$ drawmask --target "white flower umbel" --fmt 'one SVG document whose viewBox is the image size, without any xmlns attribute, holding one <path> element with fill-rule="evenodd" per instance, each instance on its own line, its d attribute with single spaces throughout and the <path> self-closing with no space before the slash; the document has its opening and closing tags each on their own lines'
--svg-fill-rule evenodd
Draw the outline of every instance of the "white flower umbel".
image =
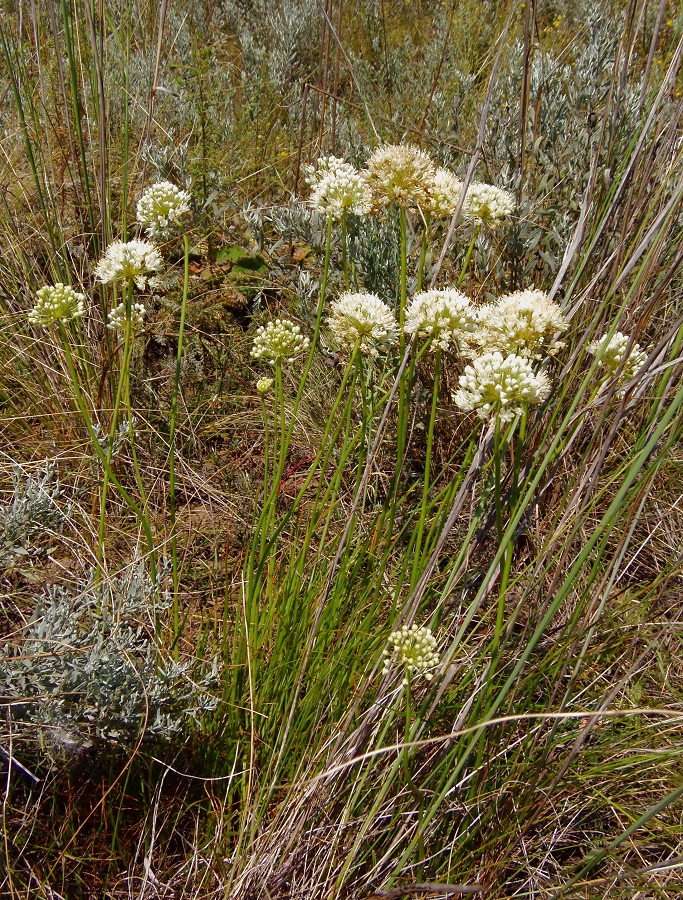
<svg viewBox="0 0 683 900">
<path fill-rule="evenodd" d="M 375 295 L 360 293 L 343 293 L 332 305 L 327 323 L 337 342 L 341 347 L 350 350 L 355 347 L 363 353 L 373 357 L 377 356 L 379 350 L 387 348 L 398 341 L 398 328 L 396 320 L 390 308 Z"/>
<path fill-rule="evenodd" d="M 477 324 L 477 315 L 468 298 L 457 290 L 431 290 L 416 294 L 407 305 L 404 330 L 409 334 L 417 333 L 432 340 L 431 349 L 447 350 L 453 344 L 458 345 L 475 331 Z"/>
<path fill-rule="evenodd" d="M 312 208 L 325 213 L 330 213 L 336 219 L 340 219 L 344 211 L 363 216 L 368 214 L 372 207 L 372 193 L 368 184 L 367 175 L 356 170 L 354 166 L 334 156 L 319 158 L 317 168 L 306 166 L 305 179 L 312 189 L 308 203 Z"/>
<path fill-rule="evenodd" d="M 430 670 L 438 665 L 440 658 L 436 651 L 437 641 L 428 627 L 420 627 L 413 625 L 409 627 L 405 625 L 397 631 L 392 633 L 389 638 L 390 646 L 384 650 L 385 659 L 383 673 L 389 672 L 395 663 L 403 667 L 404 671 L 403 685 L 407 686 L 414 674 L 420 674 L 428 681 L 432 680 L 433 674 Z"/>
<path fill-rule="evenodd" d="M 301 334 L 300 326 L 286 320 L 278 319 L 258 328 L 251 353 L 253 359 L 262 359 L 274 365 L 278 360 L 282 363 L 292 363 L 302 353 L 308 349 L 310 342 L 308 338 Z"/>
<path fill-rule="evenodd" d="M 95 269 L 96 278 L 103 283 L 133 280 L 139 289 L 144 289 L 148 281 L 153 284 L 150 274 L 158 271 L 163 266 L 163 260 L 154 244 L 144 240 L 132 240 L 126 243 L 122 242 L 115 242 L 110 245 Z"/>
<path fill-rule="evenodd" d="M 188 192 L 180 189 L 170 182 L 165 181 L 154 184 L 144 191 L 137 204 L 137 219 L 151 238 L 157 238 L 165 236 L 173 227 L 179 225 L 181 220 L 190 210 L 190 196 Z"/>
<path fill-rule="evenodd" d="M 73 319 L 83 316 L 85 311 L 85 295 L 74 291 L 70 286 L 58 283 L 52 286 L 44 286 L 36 292 L 36 301 L 32 310 L 28 315 L 29 323 L 47 328 L 57 322 L 65 323 Z"/>
<path fill-rule="evenodd" d="M 452 216 L 457 207 L 462 190 L 462 182 L 449 170 L 441 167 L 436 169 L 429 188 L 429 198 L 426 205 L 426 209 L 434 219 Z"/>
<path fill-rule="evenodd" d="M 481 418 L 496 416 L 502 421 L 509 421 L 516 415 L 522 413 L 527 405 L 541 403 L 548 395 L 550 386 L 545 373 L 535 374 L 528 360 L 515 354 L 503 356 L 499 351 L 485 353 L 474 359 L 472 364 L 467 366 L 459 379 L 460 388 L 453 397 L 455 404 L 464 411 L 476 411 Z"/>
<path fill-rule="evenodd" d="M 268 377 L 261 377 L 256 383 L 256 388 L 259 394 L 264 395 L 268 393 L 272 387 L 275 379 Z"/>
<path fill-rule="evenodd" d="M 559 305 L 549 299 L 544 292 L 536 290 L 517 291 L 505 296 L 496 303 L 482 307 L 479 311 L 479 327 L 474 336 L 474 342 L 487 351 L 497 350 L 504 354 L 511 353 L 540 359 L 543 354 L 560 348 L 561 344 L 553 344 L 553 339 L 556 334 L 565 330 L 568 324 Z"/>
<path fill-rule="evenodd" d="M 378 205 L 383 206 L 394 203 L 403 208 L 418 207 L 425 209 L 428 205 L 430 196 L 430 188 L 433 182 L 436 170 L 431 158 L 418 148 L 411 145 L 384 145 L 375 150 L 367 164 L 373 196 Z"/>
<path fill-rule="evenodd" d="M 590 354 L 596 357 L 600 365 L 608 370 L 610 374 L 616 373 L 625 358 L 621 376 L 622 381 L 630 381 L 646 362 L 647 353 L 635 342 L 626 358 L 627 348 L 630 338 L 620 332 L 616 332 L 611 338 L 606 334 L 598 340 L 591 343 L 587 349 Z"/>
<path fill-rule="evenodd" d="M 489 184 L 474 182 L 468 188 L 463 207 L 463 211 L 465 218 L 494 228 L 513 213 L 515 208 L 515 199 L 509 192 Z"/>
<path fill-rule="evenodd" d="M 125 303 L 121 303 L 113 308 L 108 315 L 107 328 L 120 332 L 124 332 L 126 327 L 126 318 Z M 144 304 L 135 301 L 131 306 L 131 328 L 134 333 L 144 324 L 145 308 Z"/>
</svg>

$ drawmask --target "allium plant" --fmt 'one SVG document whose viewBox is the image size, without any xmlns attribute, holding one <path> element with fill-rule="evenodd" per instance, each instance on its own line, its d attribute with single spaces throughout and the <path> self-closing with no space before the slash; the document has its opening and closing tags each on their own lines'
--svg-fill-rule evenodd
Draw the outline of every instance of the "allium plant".
<svg viewBox="0 0 683 900">
<path fill-rule="evenodd" d="M 398 665 L 403 668 L 404 674 L 402 684 L 407 687 L 414 675 L 420 675 L 427 681 L 431 681 L 433 677 L 433 670 L 439 663 L 440 657 L 436 650 L 437 642 L 430 628 L 414 625 L 408 626 L 404 625 L 397 631 L 392 633 L 389 638 L 390 646 L 384 650 L 385 660 L 383 669 L 385 673 L 390 672 L 394 665 Z"/>
<path fill-rule="evenodd" d="M 558 342 L 552 343 L 555 335 L 565 330 L 568 324 L 559 305 L 548 298 L 547 294 L 538 290 L 525 290 L 506 295 L 497 302 L 480 308 L 478 316 L 479 326 L 473 337 L 474 343 L 488 351 L 499 351 L 504 354 L 512 353 L 537 359 L 548 353 L 557 351 L 563 345 Z"/>
<path fill-rule="evenodd" d="M 412 297 L 406 308 L 405 331 L 411 335 L 416 333 L 431 340 L 430 349 L 435 349 L 447 350 L 454 345 L 459 346 L 472 335 L 477 327 L 477 315 L 468 298 L 457 290 L 448 289 L 420 292 Z"/>
<path fill-rule="evenodd" d="M 69 286 L 62 283 L 57 283 L 52 286 L 45 286 L 36 291 L 36 302 L 28 317 L 30 323 L 48 328 L 55 323 L 64 323 L 83 316 L 85 312 L 85 295 L 75 291 Z"/>
<path fill-rule="evenodd" d="M 152 283 L 153 274 L 161 269 L 163 262 L 162 258 L 154 244 L 144 240 L 132 240 L 126 243 L 118 241 L 110 244 L 95 270 L 96 277 L 101 283 L 132 282 L 140 289 L 144 289 L 148 282 Z"/>
<path fill-rule="evenodd" d="M 463 206 L 464 217 L 479 224 L 494 228 L 501 224 L 505 219 L 511 216 L 515 209 L 515 200 L 512 194 L 504 190 L 488 184 L 475 182 L 469 185 Z"/>
<path fill-rule="evenodd" d="M 165 237 L 173 227 L 178 226 L 190 210 L 190 196 L 188 192 L 180 189 L 170 182 L 166 181 L 154 184 L 144 191 L 137 204 L 137 219 L 150 238 L 157 239 Z"/>
<path fill-rule="evenodd" d="M 621 381 L 627 381 L 633 378 L 645 363 L 647 356 L 638 343 L 634 343 L 627 355 L 627 349 L 631 337 L 620 332 L 616 332 L 611 337 L 607 333 L 587 347 L 588 352 L 596 358 L 600 366 L 605 369 L 613 376 L 622 364 Z"/>
<path fill-rule="evenodd" d="M 278 319 L 258 328 L 250 355 L 255 359 L 262 359 L 274 365 L 278 362 L 282 364 L 293 363 L 295 359 L 309 348 L 310 341 L 306 336 L 302 335 L 300 326 L 289 321 Z"/>
<path fill-rule="evenodd" d="M 476 411 L 481 418 L 495 417 L 502 422 L 511 421 L 515 415 L 522 414 L 529 404 L 540 404 L 549 394 L 550 386 L 547 376 L 543 373 L 536 374 L 527 359 L 514 353 L 504 356 L 498 351 L 484 353 L 474 359 L 472 364 L 467 366 L 459 379 L 459 388 L 453 396 L 455 404 L 464 411 Z"/>
<path fill-rule="evenodd" d="M 371 357 L 376 357 L 380 351 L 388 349 L 397 342 L 398 330 L 396 320 L 390 308 L 374 294 L 354 293 L 344 293 L 331 305 L 331 313 L 327 321 L 329 328 L 339 346 L 350 351 L 357 350 Z"/>
<path fill-rule="evenodd" d="M 382 145 L 374 152 L 367 162 L 372 192 L 376 202 L 380 207 L 394 203 L 402 208 L 428 208 L 430 191 L 436 172 L 434 164 L 428 155 L 415 146 L 407 145 Z"/>
<path fill-rule="evenodd" d="M 345 213 L 353 213 L 357 215 L 367 215 L 372 207 L 372 193 L 369 186 L 367 173 L 359 172 L 353 165 L 333 156 L 319 158 L 317 168 L 307 166 L 305 172 L 305 180 L 313 188 L 308 203 L 314 209 L 331 215 L 336 220 L 340 220 Z"/>
</svg>

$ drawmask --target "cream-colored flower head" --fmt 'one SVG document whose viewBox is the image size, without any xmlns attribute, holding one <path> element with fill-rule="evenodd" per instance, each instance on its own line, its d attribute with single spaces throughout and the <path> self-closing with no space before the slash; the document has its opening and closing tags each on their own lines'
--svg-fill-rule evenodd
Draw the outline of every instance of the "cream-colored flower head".
<svg viewBox="0 0 683 900">
<path fill-rule="evenodd" d="M 512 353 L 533 358 L 541 358 L 544 354 L 559 349 L 563 345 L 553 342 L 554 335 L 566 329 L 568 325 L 558 304 L 550 300 L 544 292 L 536 290 L 525 290 L 503 296 L 498 302 L 479 308 L 479 327 L 472 338 L 474 342 L 487 351 L 497 350 L 504 354 Z"/>
<path fill-rule="evenodd" d="M 96 267 L 95 272 L 96 278 L 103 283 L 132 280 L 139 289 L 144 289 L 148 281 L 153 284 L 155 280 L 149 276 L 162 268 L 163 260 L 154 244 L 144 240 L 132 240 L 126 243 L 122 242 L 115 242 L 110 245 Z"/>
<path fill-rule="evenodd" d="M 431 214 L 432 218 L 437 219 L 452 216 L 457 208 L 462 190 L 462 182 L 449 170 L 441 167 L 436 169 L 429 190 L 429 198 L 424 209 Z"/>
<path fill-rule="evenodd" d="M 404 626 L 390 635 L 389 640 L 391 646 L 384 650 L 385 659 L 383 673 L 389 672 L 395 663 L 403 667 L 404 671 L 403 685 L 407 687 L 414 674 L 420 674 L 428 681 L 432 680 L 433 674 L 430 670 L 438 665 L 440 658 L 436 651 L 437 643 L 429 627 Z"/>
<path fill-rule="evenodd" d="M 145 228 L 147 235 L 154 239 L 165 236 L 173 227 L 178 225 L 183 217 L 190 211 L 190 196 L 188 192 L 180 189 L 170 182 L 166 181 L 154 184 L 144 191 L 137 204 L 137 220 Z"/>
<path fill-rule="evenodd" d="M 373 196 L 379 207 L 394 203 L 403 208 L 427 208 L 430 197 L 430 190 L 434 180 L 436 169 L 430 157 L 414 145 L 384 145 L 375 150 L 367 164 Z"/>
<path fill-rule="evenodd" d="M 630 338 L 619 331 L 610 338 L 607 333 L 589 345 L 587 349 L 590 354 L 596 357 L 601 367 L 606 368 L 610 374 L 616 373 L 625 358 L 620 380 L 625 381 L 631 380 L 647 361 L 647 353 L 635 342 L 626 358 L 627 348 Z"/>
<path fill-rule="evenodd" d="M 275 379 L 268 377 L 261 377 L 256 383 L 256 388 L 259 394 L 264 395 L 268 393 L 272 387 Z"/>
<path fill-rule="evenodd" d="M 36 301 L 33 308 L 28 315 L 29 323 L 47 328 L 57 322 L 65 323 L 73 319 L 83 316 L 85 311 L 85 295 L 74 291 L 71 287 L 62 283 L 58 283 L 51 286 L 44 286 L 36 292 Z"/>
<path fill-rule="evenodd" d="M 464 411 L 476 411 L 481 418 L 496 416 L 502 421 L 509 421 L 516 415 L 522 413 L 527 405 L 541 403 L 548 395 L 550 387 L 547 377 L 544 373 L 535 374 L 528 360 L 515 354 L 503 356 L 499 351 L 486 353 L 474 359 L 472 364 L 467 366 L 459 379 L 460 388 L 453 396 L 455 404 Z"/>
<path fill-rule="evenodd" d="M 512 215 L 515 209 L 515 200 L 512 194 L 502 189 L 483 183 L 475 182 L 469 185 L 463 206 L 463 211 L 465 218 L 475 221 L 493 228 L 497 226 L 506 218 Z"/>
<path fill-rule="evenodd" d="M 348 350 L 356 348 L 365 354 L 373 357 L 377 356 L 379 350 L 385 349 L 396 343 L 398 336 L 398 327 L 391 309 L 375 295 L 359 293 L 343 293 L 332 305 L 327 323 L 338 344 Z"/>
<path fill-rule="evenodd" d="M 319 158 L 317 168 L 306 166 L 305 179 L 312 189 L 308 205 L 319 211 L 332 214 L 333 218 L 340 219 L 344 211 L 360 215 L 367 215 L 372 207 L 372 193 L 368 184 L 367 175 L 356 170 L 354 166 L 334 156 Z"/>
<path fill-rule="evenodd" d="M 409 334 L 417 333 L 432 340 L 431 349 L 447 350 L 453 344 L 458 345 L 472 335 L 477 326 L 477 315 L 468 298 L 457 290 L 431 290 L 416 294 L 407 304 L 405 318 L 405 331 Z"/>
<path fill-rule="evenodd" d="M 250 355 L 255 359 L 263 359 L 273 365 L 278 361 L 282 363 L 292 363 L 299 355 L 307 350 L 310 344 L 309 339 L 301 334 L 300 326 L 289 321 L 278 319 L 258 328 Z"/>
<path fill-rule="evenodd" d="M 108 315 L 107 328 L 120 332 L 124 332 L 126 327 L 126 320 L 125 303 L 121 303 L 113 308 Z M 144 322 L 145 312 L 145 307 L 143 303 L 135 302 L 131 304 L 131 330 L 134 332 L 141 328 Z"/>
</svg>

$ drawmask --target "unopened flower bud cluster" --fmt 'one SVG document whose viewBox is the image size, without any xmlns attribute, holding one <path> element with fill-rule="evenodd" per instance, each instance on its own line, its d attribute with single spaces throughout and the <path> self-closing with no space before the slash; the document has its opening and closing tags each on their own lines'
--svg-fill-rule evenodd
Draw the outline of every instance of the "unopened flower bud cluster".
<svg viewBox="0 0 683 900">
<path fill-rule="evenodd" d="M 600 365 L 609 370 L 610 375 L 616 373 L 625 358 L 621 375 L 622 381 L 627 381 L 633 378 L 646 361 L 647 355 L 638 344 L 634 343 L 626 357 L 627 349 L 630 337 L 620 332 L 616 332 L 611 338 L 606 334 L 598 340 L 590 344 L 587 349 L 590 354 L 596 357 Z"/>
<path fill-rule="evenodd" d="M 253 359 L 263 359 L 273 365 L 278 361 L 286 363 L 292 363 L 302 353 L 308 349 L 310 342 L 308 338 L 301 334 L 300 326 L 286 320 L 282 320 L 278 318 L 259 328 L 255 337 L 251 354 Z"/>
<path fill-rule="evenodd" d="M 458 345 L 475 332 L 478 320 L 477 315 L 468 298 L 457 290 L 431 290 L 416 294 L 406 307 L 405 324 L 404 328 L 407 334 L 418 334 L 432 339 L 431 349 L 447 350 L 451 345 Z"/>
<path fill-rule="evenodd" d="M 121 281 L 134 281 L 138 289 L 144 289 L 148 281 L 153 284 L 150 274 L 160 270 L 163 264 L 163 260 L 154 244 L 144 240 L 132 240 L 126 243 L 122 242 L 115 242 L 110 245 L 95 269 L 95 274 L 100 283 L 107 283 Z"/>
<path fill-rule="evenodd" d="M 332 214 L 333 218 L 339 219 L 345 211 L 361 216 L 368 214 L 372 207 L 372 193 L 369 187 L 366 173 L 361 173 L 352 165 L 334 156 L 319 158 L 317 169 L 307 166 L 305 176 L 307 183 L 313 188 L 309 201 L 310 206 L 319 211 Z"/>
<path fill-rule="evenodd" d="M 36 292 L 36 301 L 34 307 L 28 316 L 29 322 L 35 325 L 40 325 L 46 328 L 57 322 L 65 323 L 73 319 L 83 316 L 85 311 L 85 295 L 74 291 L 70 286 L 58 283 L 52 286 L 44 286 Z"/>
<path fill-rule="evenodd" d="M 348 350 L 357 349 L 362 353 L 373 357 L 377 356 L 379 350 L 387 348 L 396 343 L 398 336 L 398 325 L 391 309 L 377 295 L 360 293 L 344 293 L 331 305 L 331 313 L 327 321 L 330 329 L 340 347 Z"/>
<path fill-rule="evenodd" d="M 188 192 L 180 189 L 170 182 L 166 181 L 154 184 L 145 191 L 140 198 L 137 205 L 137 219 L 151 238 L 164 237 L 172 227 L 178 225 L 183 216 L 190 211 L 190 197 Z"/>
<path fill-rule="evenodd" d="M 544 373 L 535 374 L 527 358 L 514 354 L 504 356 L 498 351 L 484 353 L 473 360 L 472 364 L 467 366 L 459 379 L 459 389 L 453 396 L 454 403 L 464 411 L 476 411 L 480 417 L 498 416 L 501 421 L 508 421 L 524 411 L 525 405 L 541 403 L 549 394 L 550 387 L 547 377 Z"/>
<path fill-rule="evenodd" d="M 126 327 L 126 316 L 125 303 L 121 303 L 113 308 L 108 315 L 107 328 L 120 332 L 124 332 Z M 145 314 L 145 307 L 143 303 L 133 302 L 131 306 L 131 329 L 133 332 L 143 326 Z"/>
<path fill-rule="evenodd" d="M 256 383 L 256 388 L 259 394 L 264 395 L 268 393 L 272 387 L 274 382 L 273 378 L 267 377 L 261 377 Z"/>
<path fill-rule="evenodd" d="M 438 665 L 440 658 L 436 650 L 437 642 L 429 627 L 404 626 L 390 635 L 389 640 L 390 646 L 384 650 L 385 659 L 383 671 L 387 674 L 396 662 L 405 669 L 402 684 L 406 687 L 414 674 L 420 674 L 428 681 L 432 680 L 433 674 L 430 670 Z"/>
</svg>

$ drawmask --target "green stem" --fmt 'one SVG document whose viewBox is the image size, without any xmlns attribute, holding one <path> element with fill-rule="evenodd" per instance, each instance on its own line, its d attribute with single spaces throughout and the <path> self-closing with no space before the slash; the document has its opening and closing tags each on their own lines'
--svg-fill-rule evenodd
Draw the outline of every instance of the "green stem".
<svg viewBox="0 0 683 900">
<path fill-rule="evenodd" d="M 93 427 L 92 422 L 79 385 L 79 381 L 64 326 L 60 322 L 60 334 L 69 373 L 74 389 L 75 398 L 80 413 L 84 421 L 96 453 L 99 458 L 110 481 L 117 489 L 123 499 L 139 520 L 147 541 L 150 557 L 150 573 L 153 581 L 157 580 L 153 555 L 154 541 L 149 523 L 139 506 L 122 485 L 113 471 L 105 453 L 102 448 Z"/>
<path fill-rule="evenodd" d="M 411 589 L 416 585 L 420 564 L 420 559 L 425 522 L 427 511 L 430 482 L 432 447 L 438 400 L 440 373 L 441 351 L 438 347 L 435 352 L 434 365 L 434 379 L 431 408 L 427 436 L 427 443 L 425 459 L 424 478 L 420 517 L 418 523 L 414 549 L 413 566 L 411 578 Z"/>
<path fill-rule="evenodd" d="M 189 288 L 189 239 L 186 232 L 183 236 L 184 246 L 184 275 L 177 349 L 174 383 L 170 416 L 169 439 L 169 500 L 171 523 L 171 541 L 173 600 L 172 616 L 173 620 L 174 652 L 177 659 L 178 651 L 177 643 L 179 635 L 179 576 L 177 546 L 175 460 L 175 439 L 184 334 Z"/>
<path fill-rule="evenodd" d="M 417 283 L 416 292 L 422 292 L 424 272 L 429 239 L 429 221 L 428 217 L 425 221 L 424 229 L 422 237 L 420 257 L 417 275 Z"/>
<path fill-rule="evenodd" d="M 347 291 L 350 289 L 350 281 L 348 271 L 347 248 L 347 226 L 346 211 L 344 210 L 341 217 L 341 233 L 342 255 L 342 264 L 345 287 Z"/>
<path fill-rule="evenodd" d="M 472 238 L 468 247 L 461 272 L 456 283 L 456 288 L 459 288 L 463 281 L 467 272 L 476 241 L 480 232 L 481 226 L 480 223 L 476 225 L 473 233 Z"/>
<path fill-rule="evenodd" d="M 110 468 L 112 458 L 121 402 L 124 396 L 124 386 L 128 378 L 132 343 L 131 336 L 131 321 L 128 311 L 132 305 L 132 280 L 127 287 L 125 296 L 126 310 L 126 321 L 124 333 L 124 347 L 108 438 L 107 453 L 107 463 Z M 108 469 L 105 467 L 102 489 L 101 500 L 98 538 L 97 559 L 97 578 L 99 578 L 101 565 L 104 553 L 104 534 L 106 523 L 106 509 L 109 481 Z"/>
</svg>

